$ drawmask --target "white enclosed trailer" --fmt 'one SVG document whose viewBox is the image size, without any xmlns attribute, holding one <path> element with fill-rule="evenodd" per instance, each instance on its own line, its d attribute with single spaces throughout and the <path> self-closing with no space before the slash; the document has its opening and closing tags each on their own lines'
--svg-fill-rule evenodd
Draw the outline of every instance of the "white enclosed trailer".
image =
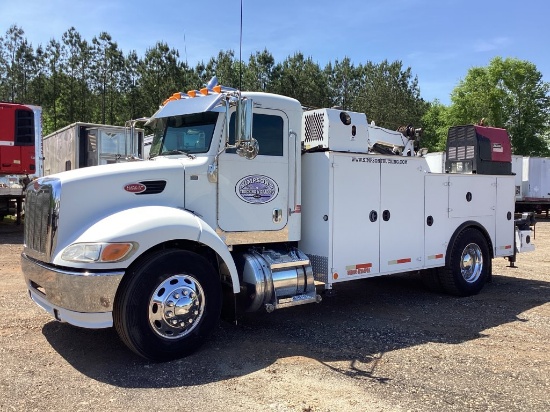
<svg viewBox="0 0 550 412">
<path fill-rule="evenodd" d="M 550 158 L 544 157 L 524 157 L 518 156 L 521 160 L 521 168 L 519 165 L 520 160 L 517 160 L 518 164 L 515 168 L 516 178 L 518 182 L 518 176 L 521 176 L 521 186 L 518 196 L 518 187 L 516 182 L 516 212 L 527 212 L 546 213 L 547 217 L 550 209 Z M 514 161 L 513 165 L 517 164 Z"/>
<path fill-rule="evenodd" d="M 44 161 L 44 174 L 47 175 L 84 167 L 102 165 L 127 161 L 143 157 L 143 144 L 144 134 L 143 130 L 130 127 L 115 126 L 78 122 L 67 126 L 44 137 L 43 141 Z"/>
<path fill-rule="evenodd" d="M 332 290 L 338 283 L 368 277 L 420 271 L 434 288 L 463 297 L 478 293 L 491 275 L 491 258 L 500 257 L 514 258 L 516 253 L 533 249 L 528 225 L 514 225 L 514 176 L 432 173 L 426 161 L 414 151 L 414 130 L 393 131 L 370 125 L 365 115 L 331 108 L 304 112 L 298 100 L 266 93 L 245 93 L 212 85 L 206 89 L 173 95 L 148 122 L 156 132 L 150 150 L 152 161 L 108 165 L 69 171 L 40 179 L 27 190 L 25 245 L 21 263 L 31 298 L 59 321 L 90 328 L 115 327 L 124 343 L 139 355 L 158 361 L 188 355 L 203 342 L 220 317 L 222 304 L 236 312 L 277 309 L 321 301 L 321 292 Z M 471 161 L 454 156 L 452 169 L 468 169 L 457 163 Z"/>
</svg>

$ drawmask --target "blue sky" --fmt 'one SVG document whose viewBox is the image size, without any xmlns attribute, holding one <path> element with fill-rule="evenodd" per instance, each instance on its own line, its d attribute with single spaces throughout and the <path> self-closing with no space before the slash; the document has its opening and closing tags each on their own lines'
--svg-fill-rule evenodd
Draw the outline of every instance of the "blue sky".
<svg viewBox="0 0 550 412">
<path fill-rule="evenodd" d="M 371 61 L 375 63 L 399 60 L 418 77 L 422 97 L 430 102 L 436 99 L 448 105 L 450 93 L 471 67 L 486 66 L 494 56 L 511 57 L 532 62 L 543 75 L 544 81 L 550 81 L 550 4 L 548 0 L 501 1 L 491 0 L 354 0 L 278 1 L 243 0 L 243 32 L 242 55 L 246 61 L 250 54 L 266 48 L 279 62 L 298 51 L 321 65 L 348 57 L 356 65 Z M 61 40 L 62 34 L 72 26 L 88 41 L 106 30 L 125 53 L 135 49 L 140 57 L 159 40 L 180 51 L 180 58 L 193 66 L 201 60 L 206 61 L 221 50 L 233 50 L 239 55 L 240 21 L 240 0 L 211 1 L 179 0 L 148 1 L 140 0 L 26 0 L 22 2 L 0 0 L 0 36 L 5 34 L 10 25 L 16 24 L 25 31 L 25 36 L 35 47 L 52 39 Z"/>
</svg>

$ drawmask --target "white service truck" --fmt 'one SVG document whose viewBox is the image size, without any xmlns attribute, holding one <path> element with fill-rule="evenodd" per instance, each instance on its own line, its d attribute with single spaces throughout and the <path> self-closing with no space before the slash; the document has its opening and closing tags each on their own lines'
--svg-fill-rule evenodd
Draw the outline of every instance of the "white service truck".
<svg viewBox="0 0 550 412">
<path fill-rule="evenodd" d="M 321 292 L 330 291 L 340 283 L 375 276 L 421 271 L 434 287 L 455 295 L 466 296 L 478 293 L 491 275 L 491 260 L 531 249 L 529 225 L 514 225 L 514 176 L 430 172 L 426 161 L 415 149 L 414 129 L 405 128 L 399 133 L 369 124 L 364 114 L 332 109 L 305 111 L 296 99 L 265 93 L 246 93 L 212 84 L 202 90 L 174 94 L 147 122 L 155 131 L 150 160 L 84 168 L 40 178 L 27 188 L 25 235 L 22 268 L 31 298 L 59 321 L 87 328 L 115 327 L 124 344 L 141 356 L 158 362 L 191 354 L 206 338 L 219 320 L 222 306 L 234 312 L 277 309 L 321 301 Z"/>
</svg>

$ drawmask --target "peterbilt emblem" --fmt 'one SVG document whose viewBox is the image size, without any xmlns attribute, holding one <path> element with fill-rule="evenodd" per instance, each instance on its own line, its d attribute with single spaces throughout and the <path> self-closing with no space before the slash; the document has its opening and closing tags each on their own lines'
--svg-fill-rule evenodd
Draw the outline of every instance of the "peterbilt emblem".
<svg viewBox="0 0 550 412">
<path fill-rule="evenodd" d="M 146 190 L 146 186 L 140 183 L 131 183 L 124 186 L 124 190 L 131 193 L 141 193 L 145 191 Z"/>
<path fill-rule="evenodd" d="M 278 194 L 279 189 L 277 183 L 269 177 L 262 175 L 250 175 L 244 177 L 238 181 L 235 187 L 235 192 L 240 199 L 248 203 L 255 204 L 263 204 L 272 201 Z"/>
</svg>

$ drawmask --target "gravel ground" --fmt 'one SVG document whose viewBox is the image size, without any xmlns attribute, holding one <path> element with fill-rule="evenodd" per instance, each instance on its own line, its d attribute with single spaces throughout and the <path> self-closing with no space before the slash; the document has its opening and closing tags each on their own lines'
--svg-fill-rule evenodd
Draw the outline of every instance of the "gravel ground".
<svg viewBox="0 0 550 412">
<path fill-rule="evenodd" d="M 431 293 L 425 289 L 417 275 L 401 275 L 349 282 L 339 287 L 335 296 L 314 304 L 267 313 L 249 314 L 236 325 L 221 321 L 211 340 L 196 353 L 188 358 L 161 364 L 150 363 L 134 355 L 119 340 L 114 330 L 86 330 L 55 322 L 28 298 L 19 265 L 19 255 L 22 249 L 22 228 L 12 224 L 0 223 L 0 305 L 3 315 L 0 321 L 0 411 L 176 410 L 199 411 L 464 411 L 550 411 L 550 221 L 540 221 L 536 227 L 536 252 L 519 255 L 516 269 L 508 268 L 505 259 L 494 260 L 493 279 L 478 296 L 457 298 Z"/>
</svg>

